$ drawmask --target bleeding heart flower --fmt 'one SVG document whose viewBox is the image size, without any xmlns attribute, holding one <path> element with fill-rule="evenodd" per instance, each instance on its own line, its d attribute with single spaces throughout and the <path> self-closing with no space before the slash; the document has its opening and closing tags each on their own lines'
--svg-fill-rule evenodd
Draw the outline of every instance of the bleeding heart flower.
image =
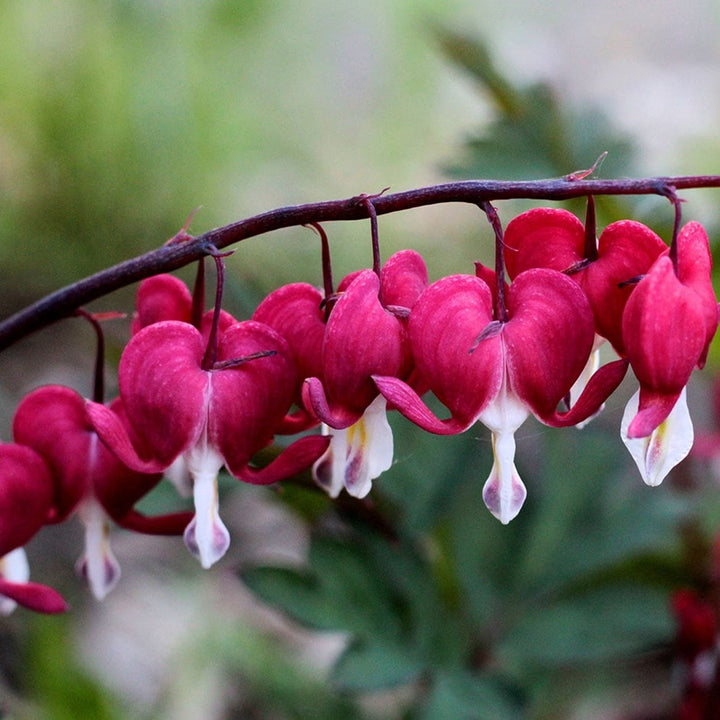
<svg viewBox="0 0 720 720">
<path fill-rule="evenodd" d="M 314 361 L 318 373 L 305 379 L 303 394 L 305 405 L 324 423 L 333 440 L 325 455 L 316 462 L 313 471 L 315 479 L 333 498 L 344 488 L 354 497 L 364 497 L 371 488 L 371 481 L 391 466 L 393 453 L 392 432 L 386 417 L 386 403 L 372 380 L 373 375 L 393 376 L 417 384 L 407 331 L 407 319 L 415 302 L 427 284 L 427 271 L 420 255 L 409 249 L 390 256 L 379 276 L 371 270 L 362 270 L 345 279 L 340 286 L 341 293 L 327 321 L 323 338 L 319 365 Z"/>
<path fill-rule="evenodd" d="M 532 269 L 518 275 L 507 291 L 506 319 L 495 319 L 492 291 L 482 279 L 467 275 L 448 276 L 434 283 L 420 296 L 410 316 L 409 333 L 417 368 L 439 400 L 450 409 L 451 418 L 439 420 L 410 387 L 397 378 L 377 376 L 373 378 L 382 394 L 408 418 L 431 433 L 448 434 L 462 432 L 479 420 L 492 431 L 495 463 L 482 493 L 489 510 L 505 524 L 517 516 L 527 493 L 514 465 L 514 434 L 530 413 L 551 426 L 573 425 L 593 414 L 624 377 L 626 362 L 611 363 L 596 374 L 572 409 L 564 414 L 557 410 L 585 365 L 593 345 L 594 325 L 590 306 L 579 286 L 563 274 L 548 269 Z"/>
<path fill-rule="evenodd" d="M 79 570 L 85 575 L 96 598 L 103 599 L 119 580 L 120 568 L 109 545 L 109 519 L 128 529 L 151 534 L 181 534 L 192 516 L 185 512 L 149 518 L 134 510 L 134 505 L 160 482 L 161 475 L 136 472 L 124 465 L 103 444 L 89 421 L 84 399 L 71 388 L 56 385 L 42 387 L 27 395 L 20 404 L 14 417 L 13 430 L 15 441 L 32 448 L 45 460 L 54 481 L 53 507 L 49 518 L 50 522 L 62 522 L 75 510 L 85 526 L 85 552 L 78 564 Z M 113 405 L 115 413 L 122 413 L 117 401 Z"/>
<path fill-rule="evenodd" d="M 32 449 L 18 444 L 4 443 L 0 445 L 0 613 L 7 615 L 19 604 L 36 611 L 46 613 L 60 613 L 67 609 L 66 603 L 56 591 L 46 586 L 28 582 L 29 569 L 23 546 L 35 535 L 46 522 L 51 511 L 53 500 L 53 482 L 49 471 L 41 457 Z"/>
<path fill-rule="evenodd" d="M 718 323 L 718 308 L 711 282 L 711 258 L 707 236 L 700 223 L 690 222 L 680 232 L 677 239 L 677 267 L 668 252 L 660 256 L 638 284 L 627 303 L 623 317 L 623 336 L 628 358 L 640 385 L 639 395 L 629 402 L 621 436 L 634 455 L 640 454 L 643 460 L 637 464 L 646 483 L 656 486 L 670 469 L 686 456 L 692 446 L 693 430 L 683 391 L 694 368 L 703 366 Z M 672 423 L 672 433 L 667 426 L 668 422 Z"/>
<path fill-rule="evenodd" d="M 127 420 L 133 432 L 129 433 L 116 414 L 101 405 L 90 403 L 87 410 L 98 433 L 118 457 L 129 466 L 143 472 L 161 472 L 182 456 L 192 478 L 196 514 L 185 531 L 185 543 L 207 568 L 226 553 L 230 537 L 218 514 L 217 474 L 223 465 L 236 477 L 249 483 L 266 484 L 281 480 L 309 466 L 327 447 L 327 438 L 305 437 L 292 444 L 264 469 L 250 468 L 251 457 L 270 442 L 297 392 L 296 366 L 285 341 L 270 327 L 254 321 L 236 323 L 222 332 L 215 352 L 209 353 L 200 331 L 185 322 L 163 321 L 144 328 L 132 338 L 122 355 L 119 367 L 120 394 Z"/>
<path fill-rule="evenodd" d="M 294 358 L 301 381 L 309 377 L 322 377 L 322 347 L 325 330 L 326 317 L 323 293 L 308 283 L 295 283 L 280 287 L 268 295 L 257 308 L 252 319 L 267 324 L 286 340 Z M 279 429 L 278 433 L 291 433 L 300 432 L 318 424 L 318 418 L 302 405 L 300 386 L 295 401 L 299 407 L 297 411 L 287 416 Z"/>
<path fill-rule="evenodd" d="M 522 272 L 531 268 L 544 267 L 567 273 L 585 292 L 593 312 L 597 334 L 610 341 L 617 353 L 622 357 L 625 353 L 622 331 L 622 313 L 635 285 L 634 281 L 647 272 L 659 255 L 667 250 L 665 243 L 649 228 L 636 221 L 622 220 L 607 226 L 596 242 L 594 234 L 588 240 L 586 227 L 576 216 L 566 210 L 554 208 L 537 208 L 521 214 L 508 223 L 504 237 L 504 257 L 508 274 L 512 280 Z"/>
</svg>

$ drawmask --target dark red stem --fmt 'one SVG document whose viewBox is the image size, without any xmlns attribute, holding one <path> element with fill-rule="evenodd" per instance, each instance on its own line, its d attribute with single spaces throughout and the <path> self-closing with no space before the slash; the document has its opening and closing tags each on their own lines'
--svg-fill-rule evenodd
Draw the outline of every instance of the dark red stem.
<svg viewBox="0 0 720 720">
<path fill-rule="evenodd" d="M 75 310 L 76 315 L 85 319 L 91 324 L 96 335 L 96 355 L 94 372 L 93 391 L 93 402 L 104 404 L 104 377 L 105 355 L 105 347 L 104 334 L 100 322 L 89 312 L 81 308 Z"/>
<path fill-rule="evenodd" d="M 215 303 L 212 320 L 212 324 L 201 366 L 203 370 L 211 370 L 216 365 L 220 315 L 222 306 L 222 300 L 224 285 L 224 265 L 223 254 L 216 251 L 211 253 L 216 265 L 216 284 Z"/>
<path fill-rule="evenodd" d="M 495 208 L 488 202 L 482 202 L 480 207 L 486 215 L 495 235 L 495 271 L 497 288 L 495 308 L 495 320 L 503 324 L 508 319 L 505 301 L 505 276 L 503 231 L 501 221 Z"/>
<path fill-rule="evenodd" d="M 171 272 L 198 260 L 207 254 L 210 247 L 221 249 L 239 241 L 283 228 L 321 222 L 358 220 L 369 217 L 369 212 L 360 195 L 351 198 L 279 208 L 209 231 L 197 237 L 183 236 L 152 251 L 109 268 L 52 293 L 4 320 L 0 325 L 0 351 L 30 333 L 72 314 L 77 308 L 118 289 L 159 273 Z M 669 187 L 675 190 L 720 187 L 720 175 L 610 180 L 564 178 L 529 181 L 474 180 L 442 184 L 373 197 L 372 210 L 380 215 L 436 204 L 455 202 L 478 204 L 484 201 L 511 199 L 534 199 L 556 201 L 592 195 L 635 195 L 654 194 L 667 196 Z"/>
</svg>

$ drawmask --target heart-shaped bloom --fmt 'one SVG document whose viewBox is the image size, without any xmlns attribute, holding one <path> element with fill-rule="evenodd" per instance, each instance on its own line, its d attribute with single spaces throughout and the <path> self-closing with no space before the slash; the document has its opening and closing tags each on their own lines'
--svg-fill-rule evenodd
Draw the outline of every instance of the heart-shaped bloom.
<svg viewBox="0 0 720 720">
<path fill-rule="evenodd" d="M 56 591 L 46 586 L 29 582 L 29 567 L 22 547 L 35 535 L 46 522 L 52 510 L 53 498 L 53 483 L 49 470 L 40 456 L 30 448 L 12 443 L 2 443 L 0 447 L 0 614 L 8 614 L 19 604 L 39 612 L 50 613 L 64 612 L 67 608 L 66 603 Z"/>
<path fill-rule="evenodd" d="M 690 222 L 680 232 L 677 239 L 677 267 L 668 252 L 659 257 L 637 286 L 627 303 L 623 317 L 623 336 L 628 358 L 640 385 L 639 393 L 628 404 L 623 422 L 622 437 L 636 461 L 646 483 L 653 485 L 660 483 L 668 470 L 688 454 L 693 441 L 693 430 L 685 400 L 684 389 L 694 368 L 703 366 L 718 323 L 718 308 L 711 281 L 711 258 L 707 234 L 698 222 Z"/>
<path fill-rule="evenodd" d="M 39 388 L 25 397 L 18 407 L 12 424 L 15 441 L 32 448 L 45 460 L 54 481 L 53 505 L 49 521 L 62 522 L 75 510 L 85 526 L 85 551 L 77 566 L 87 578 L 94 595 L 99 599 L 103 599 L 119 580 L 120 568 L 109 545 L 109 519 L 128 529 L 153 534 L 180 534 L 192 517 L 187 512 L 148 518 L 134 510 L 134 505 L 160 481 L 162 475 L 137 472 L 124 465 L 100 440 L 87 415 L 85 401 L 78 393 L 67 387 L 54 385 Z M 121 413 L 117 400 L 113 406 L 115 412 Z"/>
<path fill-rule="evenodd" d="M 371 270 L 362 270 L 345 279 L 340 286 L 341 293 L 326 323 L 317 373 L 304 381 L 303 394 L 305 404 L 323 424 L 333 440 L 324 456 L 318 460 L 313 469 L 315 479 L 334 498 L 343 488 L 356 497 L 364 497 L 371 489 L 372 480 L 391 466 L 393 453 L 392 432 L 386 418 L 386 403 L 372 380 L 373 375 L 393 376 L 413 382 L 414 366 L 407 333 L 407 318 L 418 297 L 427 284 L 427 270 L 420 254 L 407 249 L 391 256 L 382 269 L 380 277 Z"/>
<path fill-rule="evenodd" d="M 417 368 L 435 395 L 451 411 L 451 418 L 439 420 L 407 384 L 396 378 L 376 376 L 375 381 L 382 394 L 408 418 L 431 433 L 446 434 L 462 432 L 479 420 L 492 431 L 495 464 L 482 492 L 490 511 L 504 523 L 517 516 L 527 493 L 514 465 L 514 434 L 530 413 L 551 426 L 573 425 L 594 413 L 623 377 L 627 365 L 621 360 L 598 371 L 570 412 L 560 413 L 557 409 L 586 364 L 593 345 L 594 323 L 589 303 L 578 285 L 561 273 L 546 269 L 534 269 L 521 273 L 508 288 L 506 300 L 507 319 L 495 319 L 492 291 L 480 277 L 459 274 L 436 281 L 420 296 L 410 316 L 409 332 Z"/>
<path fill-rule="evenodd" d="M 132 338 L 122 355 L 119 367 L 120 394 L 131 433 L 114 413 L 102 405 L 89 403 L 88 410 L 96 431 L 117 456 L 130 467 L 143 472 L 162 472 L 181 456 L 192 478 L 196 515 L 185 531 L 185 543 L 207 568 L 226 553 L 230 537 L 218 514 L 217 474 L 223 465 L 236 477 L 249 483 L 266 484 L 281 480 L 310 465 L 327 448 L 326 438 L 304 437 L 292 444 L 264 469 L 250 468 L 251 457 L 270 442 L 297 392 L 296 366 L 285 341 L 269 326 L 253 321 L 232 324 L 220 336 L 214 361 L 206 368 L 206 341 L 197 329 L 186 322 L 162 321 L 145 327 Z"/>
<path fill-rule="evenodd" d="M 509 277 L 513 279 L 522 272 L 531 268 L 544 267 L 567 273 L 585 292 L 593 312 L 597 334 L 609 340 L 620 357 L 625 354 L 622 332 L 622 313 L 634 287 L 634 281 L 647 272 L 659 255 L 667 250 L 667 246 L 651 229 L 636 221 L 622 220 L 607 226 L 598 239 L 591 258 L 586 257 L 586 228 L 576 216 L 566 210 L 555 208 L 537 208 L 521 214 L 508 223 L 504 237 L 504 257 Z"/>
</svg>

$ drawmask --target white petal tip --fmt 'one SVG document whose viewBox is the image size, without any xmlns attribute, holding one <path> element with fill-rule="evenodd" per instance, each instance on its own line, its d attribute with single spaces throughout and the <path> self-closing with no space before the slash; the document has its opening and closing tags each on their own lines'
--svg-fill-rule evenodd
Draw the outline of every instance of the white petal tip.
<svg viewBox="0 0 720 720">
<path fill-rule="evenodd" d="M 687 405 L 685 388 L 667 418 L 648 437 L 632 438 L 627 437 L 627 430 L 638 409 L 639 392 L 635 393 L 626 406 L 621 425 L 621 438 L 634 460 L 645 484 L 651 487 L 659 486 L 672 469 L 688 455 L 693 444 L 694 432 Z"/>
<path fill-rule="evenodd" d="M 203 568 L 208 569 L 225 555 L 230 545 L 230 535 L 220 518 L 216 517 L 212 523 L 210 530 L 202 533 L 198 532 L 198 525 L 196 517 L 192 520 L 185 530 L 183 538 L 186 546 L 192 555 L 197 558 Z"/>
<path fill-rule="evenodd" d="M 502 487 L 499 477 L 493 474 L 487 481 L 483 489 L 483 499 L 488 510 L 503 524 L 507 524 L 518 515 L 525 501 L 527 494 L 526 488 L 518 477 L 514 477 L 510 487 Z"/>
</svg>

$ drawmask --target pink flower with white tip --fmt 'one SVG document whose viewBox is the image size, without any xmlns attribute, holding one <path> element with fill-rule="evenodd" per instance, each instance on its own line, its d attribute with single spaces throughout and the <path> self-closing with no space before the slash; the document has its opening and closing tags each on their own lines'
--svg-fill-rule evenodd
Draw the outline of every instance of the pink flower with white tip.
<svg viewBox="0 0 720 720">
<path fill-rule="evenodd" d="M 636 462 L 645 482 L 650 485 L 658 485 L 670 470 L 688 454 L 693 443 L 693 429 L 685 397 L 685 389 L 694 368 L 703 366 L 718 324 L 718 307 L 711 281 L 712 262 L 707 235 L 699 222 L 690 222 L 680 231 L 675 244 L 676 260 L 672 256 L 672 249 L 658 258 L 634 290 L 625 308 L 622 327 L 627 356 L 640 385 L 639 391 L 630 399 L 623 418 L 621 436 Z"/>
<path fill-rule="evenodd" d="M 387 404 L 372 380 L 373 375 L 389 375 L 413 382 L 414 365 L 407 334 L 407 318 L 418 297 L 427 284 L 427 272 L 424 262 L 417 252 L 406 250 L 390 256 L 379 276 L 373 270 L 362 270 L 345 279 L 339 288 L 339 298 L 332 309 L 323 335 L 317 374 L 304 380 L 303 395 L 305 404 L 323 424 L 333 439 L 325 455 L 313 467 L 314 479 L 334 498 L 344 488 L 353 496 L 362 498 L 370 491 L 373 480 L 391 466 L 393 454 L 392 432 L 386 416 Z"/>
<path fill-rule="evenodd" d="M 170 535 L 181 534 L 192 516 L 185 512 L 153 517 L 144 516 L 134 509 L 134 505 L 158 484 L 161 474 L 148 474 L 132 470 L 126 466 L 103 444 L 89 421 L 84 399 L 72 389 L 61 386 L 43 386 L 24 397 L 17 410 L 12 424 L 15 441 L 32 448 L 44 459 L 51 472 L 53 487 L 53 505 L 48 522 L 60 523 L 75 511 L 85 526 L 85 551 L 77 566 L 87 579 L 95 598 L 103 599 L 120 579 L 120 567 L 110 547 L 110 520 L 127 529 L 150 534 Z M 114 412 L 122 413 L 117 400 L 112 406 Z"/>
<path fill-rule="evenodd" d="M 130 467 L 143 472 L 161 472 L 182 457 L 192 477 L 195 517 L 185 530 L 185 544 L 206 568 L 222 557 L 229 546 L 229 534 L 218 513 L 217 473 L 224 466 L 234 476 L 246 482 L 260 484 L 274 483 L 308 467 L 326 449 L 327 439 L 305 436 L 288 447 L 269 465 L 259 470 L 249 465 L 254 454 L 271 442 L 297 391 L 296 365 L 285 342 L 271 327 L 250 320 L 229 326 L 213 346 L 213 336 L 207 342 L 196 328 L 188 323 L 170 320 L 153 323 L 134 335 L 123 353 L 119 367 L 120 396 L 132 434 L 110 409 L 92 402 L 87 407 L 95 429 L 115 454 Z"/>
<path fill-rule="evenodd" d="M 413 389 L 397 378 L 376 376 L 375 381 L 382 394 L 405 416 L 429 432 L 448 435 L 464 431 L 479 420 L 492 431 L 494 466 L 484 486 L 483 496 L 488 509 L 504 524 L 518 515 L 527 493 L 514 465 L 515 444 L 514 433 L 531 413 L 549 426 L 573 425 L 593 414 L 620 382 L 626 370 L 625 362 L 612 363 L 598 372 L 570 411 L 562 413 L 557 410 L 585 365 L 593 345 L 594 323 L 589 303 L 578 285 L 561 273 L 546 269 L 533 269 L 519 274 L 507 290 L 505 307 L 497 303 L 490 288 L 480 277 L 459 274 L 436 281 L 420 296 L 409 318 L 409 334 L 417 368 L 435 395 L 451 411 L 451 418 L 441 420 L 427 407 Z"/>
</svg>

